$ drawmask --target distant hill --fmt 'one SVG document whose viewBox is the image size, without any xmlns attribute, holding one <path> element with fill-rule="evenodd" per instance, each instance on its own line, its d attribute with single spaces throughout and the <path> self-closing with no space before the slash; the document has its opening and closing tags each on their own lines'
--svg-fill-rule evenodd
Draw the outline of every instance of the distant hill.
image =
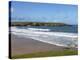
<svg viewBox="0 0 80 60">
<path fill-rule="evenodd" d="M 10 22 L 10 26 L 63 26 L 68 25 L 63 23 L 59 23 L 47 22 Z"/>
</svg>

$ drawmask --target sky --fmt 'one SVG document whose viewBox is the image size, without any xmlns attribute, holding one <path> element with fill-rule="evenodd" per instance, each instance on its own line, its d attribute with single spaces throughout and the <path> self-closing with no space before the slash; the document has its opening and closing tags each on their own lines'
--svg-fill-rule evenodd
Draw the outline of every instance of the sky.
<svg viewBox="0 0 80 60">
<path fill-rule="evenodd" d="M 74 25 L 78 24 L 78 9 L 77 5 L 73 5 L 61 4 L 47 3 L 37 3 L 33 2 L 35 3 L 31 2 L 26 2 L 12 1 L 11 4 L 11 8 L 10 6 L 11 12 L 11 21 L 16 21 L 23 22 L 21 21 L 28 22 L 57 22 L 69 24 L 76 24 Z"/>
</svg>

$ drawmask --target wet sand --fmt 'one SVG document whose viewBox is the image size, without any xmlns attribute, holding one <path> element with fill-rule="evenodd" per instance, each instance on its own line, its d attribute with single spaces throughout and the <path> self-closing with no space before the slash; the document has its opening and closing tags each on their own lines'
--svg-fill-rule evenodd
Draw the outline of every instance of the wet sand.
<svg viewBox="0 0 80 60">
<path fill-rule="evenodd" d="M 20 36 L 14 35 L 12 33 L 11 38 L 11 52 L 12 56 L 17 55 L 26 54 L 38 52 L 51 51 L 55 51 L 59 50 L 57 51 L 64 50 L 64 47 L 62 47 L 54 45 L 47 43 L 42 42 L 34 40 L 29 38 L 25 38 Z"/>
</svg>

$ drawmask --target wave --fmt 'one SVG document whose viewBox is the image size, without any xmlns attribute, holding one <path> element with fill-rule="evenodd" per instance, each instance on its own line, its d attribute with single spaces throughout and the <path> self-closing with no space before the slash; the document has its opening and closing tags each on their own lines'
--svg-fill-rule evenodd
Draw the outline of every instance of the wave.
<svg viewBox="0 0 80 60">
<path fill-rule="evenodd" d="M 50 31 L 50 29 L 46 29 L 34 28 L 27 28 L 28 30 L 37 31 Z"/>
<path fill-rule="evenodd" d="M 20 29 L 15 27 L 11 27 L 11 33 L 17 35 L 22 36 L 28 38 L 32 38 L 32 39 L 44 42 L 57 45 L 59 46 L 72 47 L 77 47 L 78 42 L 76 41 L 78 41 L 78 37 L 77 34 L 73 33 L 69 33 L 59 32 L 49 32 L 48 28 L 46 33 L 46 30 L 45 32 L 46 29 L 39 29 L 33 28 L 35 29 L 31 28 L 25 29 Z M 37 32 L 37 30 L 38 30 L 38 31 Z M 39 30 L 40 30 L 40 31 L 39 32 Z"/>
</svg>

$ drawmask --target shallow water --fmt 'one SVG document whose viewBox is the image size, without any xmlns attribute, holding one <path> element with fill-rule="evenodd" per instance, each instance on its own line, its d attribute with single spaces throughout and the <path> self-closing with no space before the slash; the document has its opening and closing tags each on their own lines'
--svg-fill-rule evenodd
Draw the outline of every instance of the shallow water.
<svg viewBox="0 0 80 60">
<path fill-rule="evenodd" d="M 64 32 L 63 29 L 60 28 L 60 31 L 58 31 L 59 28 L 55 29 L 55 31 L 54 31 L 54 28 L 52 28 L 50 27 L 48 28 L 48 27 L 44 27 L 44 28 L 43 27 L 41 28 L 41 27 L 11 27 L 11 32 L 12 34 L 19 35 L 19 36 L 25 37 L 25 38 L 31 38 L 35 40 L 41 41 L 46 43 L 49 43 L 49 44 L 54 44 L 58 46 L 65 46 L 65 47 L 77 47 L 78 43 L 77 29 L 75 28 L 76 30 L 75 31 L 72 30 L 70 33 L 69 29 L 67 29 L 67 30 L 66 29 L 64 29 Z M 52 29 L 52 30 L 51 30 Z M 65 30 L 66 30 L 66 31 Z M 68 30 L 68 31 L 67 30 Z"/>
</svg>

